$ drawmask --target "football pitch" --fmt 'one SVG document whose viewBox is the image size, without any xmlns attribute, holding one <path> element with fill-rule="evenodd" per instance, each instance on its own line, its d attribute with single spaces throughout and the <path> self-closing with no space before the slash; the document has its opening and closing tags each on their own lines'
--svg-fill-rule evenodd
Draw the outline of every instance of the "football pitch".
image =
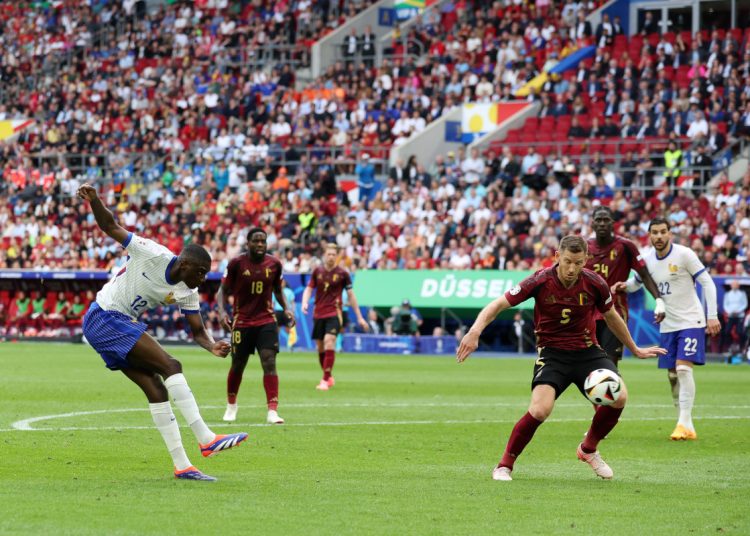
<svg viewBox="0 0 750 536">
<path fill-rule="evenodd" d="M 335 388 L 325 393 L 313 389 L 321 377 L 316 354 L 279 354 L 280 413 L 288 423 L 281 426 L 264 425 L 265 401 L 257 358 L 250 361 L 240 393 L 238 422 L 222 424 L 228 363 L 194 347 L 173 347 L 169 351 L 183 362 L 184 372 L 209 425 L 218 432 L 247 431 L 251 436 L 241 447 L 208 460 L 201 457 L 190 429 L 175 409 L 189 457 L 203 472 L 220 478 L 217 483 L 174 480 L 170 459 L 149 414 L 145 396 L 120 373 L 109 372 L 92 349 L 84 345 L 1 343 L 0 352 L 1 399 L 0 534 L 154 534 L 593 534 L 749 534 L 747 501 L 750 496 L 750 367 L 711 364 L 696 371 L 697 399 L 694 415 L 699 439 L 693 442 L 669 442 L 668 436 L 677 421 L 666 378 L 653 361 L 626 360 L 621 369 L 630 389 L 630 402 L 618 427 L 599 447 L 616 474 L 611 482 L 596 478 L 589 466 L 576 460 L 575 450 L 590 422 L 593 409 L 573 387 L 567 391 L 517 463 L 513 482 L 494 482 L 490 476 L 514 424 L 526 411 L 533 360 L 472 358 L 460 366 L 450 357 L 431 357 L 337 354 Z"/>
</svg>

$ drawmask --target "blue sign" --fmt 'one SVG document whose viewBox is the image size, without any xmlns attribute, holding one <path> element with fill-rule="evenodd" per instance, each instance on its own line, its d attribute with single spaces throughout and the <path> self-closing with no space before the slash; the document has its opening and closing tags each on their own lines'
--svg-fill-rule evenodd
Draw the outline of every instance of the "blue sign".
<svg viewBox="0 0 750 536">
<path fill-rule="evenodd" d="M 394 8 L 380 7 L 378 13 L 378 25 L 386 27 L 393 27 L 395 23 L 396 16 Z"/>
</svg>

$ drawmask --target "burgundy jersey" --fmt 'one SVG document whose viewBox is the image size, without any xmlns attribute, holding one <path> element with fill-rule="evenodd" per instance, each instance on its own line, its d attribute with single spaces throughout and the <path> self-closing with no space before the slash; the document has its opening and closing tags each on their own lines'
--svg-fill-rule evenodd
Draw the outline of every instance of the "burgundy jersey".
<svg viewBox="0 0 750 536">
<path fill-rule="evenodd" d="M 337 266 L 329 271 L 322 267 L 318 267 L 313 271 L 309 282 L 308 287 L 316 290 L 315 302 L 313 314 L 313 319 L 327 318 L 341 315 L 342 309 L 342 294 L 344 290 L 348 290 L 352 288 L 352 283 L 350 274 L 345 270 Z"/>
<path fill-rule="evenodd" d="M 643 269 L 646 265 L 635 244 L 631 241 L 616 235 L 614 239 L 609 245 L 601 247 L 594 238 L 588 240 L 588 251 L 589 255 L 586 267 L 601 275 L 607 282 L 610 287 L 616 283 L 627 281 L 630 275 L 631 269 L 636 271 Z M 627 321 L 628 316 L 627 293 L 617 293 L 613 298 L 616 311 Z"/>
<path fill-rule="evenodd" d="M 254 262 L 244 253 L 230 260 L 221 283 L 234 298 L 234 315 L 233 328 L 253 327 L 275 322 L 275 317 L 273 313 L 273 291 L 275 287 L 280 285 L 282 274 L 282 264 L 277 258 L 267 254 L 259 264 Z"/>
<path fill-rule="evenodd" d="M 565 350 L 575 350 L 584 349 L 597 344 L 594 313 L 605 313 L 613 306 L 609 288 L 605 280 L 594 272 L 584 268 L 575 283 L 569 288 L 565 288 L 557 274 L 557 265 L 549 268 L 538 271 L 505 293 L 506 300 L 513 306 L 533 297 L 535 301 L 534 314 L 534 324 L 538 347 L 547 347 Z"/>
</svg>

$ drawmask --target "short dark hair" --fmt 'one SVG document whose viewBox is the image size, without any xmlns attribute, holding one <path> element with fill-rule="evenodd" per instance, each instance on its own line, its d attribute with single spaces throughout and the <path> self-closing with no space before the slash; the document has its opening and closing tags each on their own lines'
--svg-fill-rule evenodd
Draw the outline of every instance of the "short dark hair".
<svg viewBox="0 0 750 536">
<path fill-rule="evenodd" d="M 558 248 L 559 252 L 568 251 L 572 253 L 587 253 L 588 250 L 587 243 L 580 235 L 567 235 L 561 240 Z"/>
<path fill-rule="evenodd" d="M 600 205 L 600 206 L 595 207 L 593 211 L 592 210 L 592 215 L 595 219 L 597 213 L 602 212 L 606 212 L 608 216 L 614 220 L 614 213 L 610 207 L 604 205 Z"/>
<path fill-rule="evenodd" d="M 670 224 L 668 220 L 666 218 L 662 217 L 654 217 L 650 222 L 648 227 L 648 231 L 650 232 L 653 226 L 656 225 L 666 225 L 668 230 L 670 229 Z"/>
<path fill-rule="evenodd" d="M 195 264 L 206 264 L 210 265 L 212 260 L 211 256 L 205 248 L 197 244 L 188 244 L 182 251 L 179 256 L 182 259 Z"/>
<path fill-rule="evenodd" d="M 247 234 L 247 242 L 250 242 L 253 235 L 260 232 L 267 236 L 267 232 L 263 229 L 259 227 L 254 227 L 249 230 Z"/>
</svg>

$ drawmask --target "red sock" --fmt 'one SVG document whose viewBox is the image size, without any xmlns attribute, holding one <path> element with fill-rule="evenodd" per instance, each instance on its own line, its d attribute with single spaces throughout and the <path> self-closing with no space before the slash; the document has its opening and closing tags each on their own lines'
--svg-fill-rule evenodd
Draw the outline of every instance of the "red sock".
<svg viewBox="0 0 750 536">
<path fill-rule="evenodd" d="M 542 423 L 527 412 L 516 424 L 514 427 L 501 460 L 498 465 L 506 467 L 512 470 L 516 459 L 523 451 L 526 446 L 531 440 L 536 430 Z"/>
<path fill-rule="evenodd" d="M 266 393 L 268 409 L 271 410 L 276 410 L 278 407 L 278 390 L 279 392 L 278 384 L 279 384 L 277 375 L 264 375 L 263 380 L 264 388 Z"/>
<path fill-rule="evenodd" d="M 240 385 L 242 381 L 243 376 L 243 372 L 238 372 L 230 367 L 227 379 L 227 399 L 228 403 L 235 404 Z"/>
<path fill-rule="evenodd" d="M 319 360 L 320 365 L 321 369 L 324 369 L 325 352 L 318 352 Z"/>
<path fill-rule="evenodd" d="M 582 443 L 582 450 L 586 453 L 596 452 L 598 444 L 602 438 L 606 437 L 609 432 L 615 427 L 624 408 L 615 408 L 611 406 L 600 406 L 593 417 L 591 426 Z"/>
<path fill-rule="evenodd" d="M 323 370 L 324 374 L 323 376 L 323 380 L 327 380 L 331 377 L 332 373 L 332 369 L 334 365 L 335 359 L 335 350 L 326 350 L 324 354 L 325 354 L 323 365 Z"/>
</svg>

